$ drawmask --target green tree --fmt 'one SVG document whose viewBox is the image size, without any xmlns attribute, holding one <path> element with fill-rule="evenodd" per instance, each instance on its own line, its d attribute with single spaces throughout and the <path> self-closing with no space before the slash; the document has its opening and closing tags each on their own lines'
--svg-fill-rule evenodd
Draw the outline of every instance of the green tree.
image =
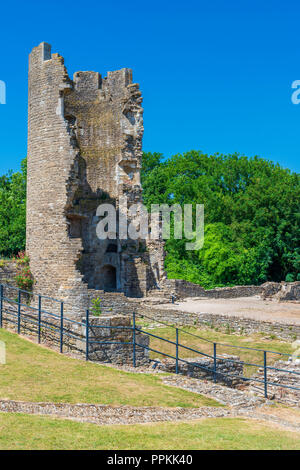
<svg viewBox="0 0 300 470">
<path fill-rule="evenodd" d="M 166 265 L 168 276 L 182 278 L 208 286 L 259 283 L 269 280 L 295 280 L 299 278 L 300 266 L 299 236 L 300 230 L 300 176 L 282 168 L 277 164 L 258 157 L 250 158 L 236 154 L 232 155 L 207 155 L 197 151 L 191 151 L 182 155 L 178 154 L 166 160 L 159 154 L 145 155 L 145 166 L 147 170 L 142 175 L 142 182 L 144 190 L 144 200 L 149 209 L 153 203 L 205 204 L 205 238 L 204 247 L 197 252 L 185 252 L 185 240 L 168 240 L 166 244 L 167 252 Z"/>
<path fill-rule="evenodd" d="M 21 171 L 16 173 L 10 172 L 6 175 L 0 177 L 0 252 L 2 256 L 9 257 L 17 253 L 25 248 L 26 230 L 26 193 L 27 161 L 25 158 L 21 164 Z"/>
</svg>

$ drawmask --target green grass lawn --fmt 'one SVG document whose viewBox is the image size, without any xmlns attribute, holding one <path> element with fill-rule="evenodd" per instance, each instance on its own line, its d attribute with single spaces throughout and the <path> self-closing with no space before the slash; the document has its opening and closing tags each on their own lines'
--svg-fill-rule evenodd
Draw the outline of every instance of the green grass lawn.
<svg viewBox="0 0 300 470">
<path fill-rule="evenodd" d="M 179 332 L 179 343 L 207 354 L 213 355 L 213 344 L 204 340 L 206 339 L 215 342 L 225 343 L 229 346 L 223 346 L 217 345 L 217 355 L 227 354 L 238 356 L 245 362 L 263 365 L 263 353 L 260 351 L 255 351 L 244 349 L 239 349 L 230 346 L 240 346 L 268 350 L 290 354 L 293 350 L 290 343 L 276 339 L 272 339 L 266 334 L 256 333 L 248 336 L 233 334 L 228 334 L 208 328 L 184 327 L 185 331 L 201 336 L 203 340 L 187 334 L 182 331 Z M 176 338 L 175 328 L 170 327 L 158 327 L 149 329 L 146 325 L 142 328 L 153 334 L 175 342 Z M 150 337 L 150 347 L 167 354 L 175 356 L 176 352 L 175 346 L 162 340 Z M 198 354 L 183 348 L 179 348 L 179 357 L 183 358 L 199 356 Z M 271 353 L 267 356 L 269 366 L 282 357 Z M 245 375 L 250 376 L 257 369 L 251 366 L 245 366 Z M 151 358 L 157 358 L 161 357 L 156 353 L 151 351 Z"/>
<path fill-rule="evenodd" d="M 0 328 L 0 339 L 6 343 L 7 357 L 7 363 L 0 366 L 0 398 L 17 400 L 80 403 L 95 403 L 115 405 L 183 407 L 220 406 L 217 402 L 206 397 L 176 388 L 163 385 L 159 376 L 140 374 L 128 373 L 94 363 L 73 359 L 32 343 L 13 333 Z"/>
<path fill-rule="evenodd" d="M 253 450 L 300 450 L 300 433 L 286 431 L 251 420 L 222 418 L 180 423 L 161 423 L 123 426 L 99 426 L 92 424 L 82 423 L 39 416 L 0 413 L 0 449 L 30 449 L 34 450 L 41 449 L 60 450 L 77 449 L 142 450 L 146 449 L 151 450 L 195 450 L 199 449 L 214 450 Z"/>
</svg>

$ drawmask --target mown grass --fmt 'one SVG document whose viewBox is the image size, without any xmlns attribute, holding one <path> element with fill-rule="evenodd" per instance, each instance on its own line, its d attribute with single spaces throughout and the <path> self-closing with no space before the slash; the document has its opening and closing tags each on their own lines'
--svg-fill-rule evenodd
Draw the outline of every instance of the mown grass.
<svg viewBox="0 0 300 470">
<path fill-rule="evenodd" d="M 99 426 L 92 424 L 82 423 L 39 416 L 0 413 L 0 450 L 39 450 L 43 449 L 54 450 L 82 450 L 86 449 L 131 450 L 248 450 L 298 450 L 300 446 L 300 433 L 290 432 L 251 420 L 224 418 L 210 419 L 181 423 L 159 423 L 143 425 L 113 426 Z"/>
<path fill-rule="evenodd" d="M 128 373 L 108 367 L 71 358 L 37 345 L 10 332 L 0 329 L 0 339 L 6 343 L 7 361 L 5 365 L 0 365 L 0 398 L 39 402 L 37 401 L 80 403 L 97 403 L 115 405 L 183 407 L 220 406 L 216 401 L 194 393 L 163 385 L 158 375 Z"/>
<path fill-rule="evenodd" d="M 183 345 L 209 355 L 213 355 L 213 344 L 204 340 L 226 344 L 226 346 L 217 345 L 217 355 L 227 354 L 237 356 L 244 362 L 263 365 L 263 353 L 260 351 L 255 351 L 248 349 L 235 348 L 238 346 L 260 349 L 289 354 L 293 352 L 291 343 L 272 338 L 266 334 L 256 333 L 249 336 L 225 333 L 214 329 L 208 328 L 184 327 L 183 329 L 187 332 L 179 331 L 179 343 Z M 150 347 L 160 352 L 174 356 L 176 355 L 176 346 L 159 339 L 150 336 Z M 171 341 L 176 342 L 176 332 L 174 328 L 161 326 L 153 328 L 145 326 L 142 328 L 150 333 L 164 338 Z M 179 350 L 179 357 L 184 358 L 199 356 L 199 354 L 180 347 Z M 266 358 L 269 366 L 283 357 L 276 354 L 268 353 Z M 245 366 L 245 375 L 250 376 L 258 367 L 249 366 Z M 151 351 L 151 358 L 158 358 L 162 356 Z M 191 333 L 202 337 L 203 339 L 187 334 Z"/>
</svg>

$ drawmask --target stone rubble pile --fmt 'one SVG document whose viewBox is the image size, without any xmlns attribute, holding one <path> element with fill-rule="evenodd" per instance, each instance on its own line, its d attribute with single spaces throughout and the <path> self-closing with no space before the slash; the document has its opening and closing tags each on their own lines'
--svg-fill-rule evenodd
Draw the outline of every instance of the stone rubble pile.
<svg viewBox="0 0 300 470">
<path fill-rule="evenodd" d="M 222 355 L 222 357 L 218 356 L 216 363 L 216 374 L 214 371 L 214 360 L 208 357 L 198 356 L 191 358 L 184 358 L 186 362 L 178 361 L 178 370 L 179 374 L 198 379 L 213 381 L 215 378 L 217 383 L 222 383 L 233 388 L 239 384 L 243 383 L 239 376 L 243 377 L 243 362 L 236 356 Z M 157 367 L 161 370 L 170 373 L 176 373 L 176 360 L 171 358 L 164 358 L 160 360 L 156 359 Z"/>
<path fill-rule="evenodd" d="M 271 366 L 281 370 L 267 369 L 267 378 L 268 382 L 273 383 L 273 385 L 268 384 L 267 389 L 269 399 L 270 398 L 296 406 L 300 406 L 300 359 L 286 361 L 280 360 Z M 251 382 L 248 388 L 260 396 L 264 393 L 264 383 Z M 264 380 L 264 369 L 260 368 L 252 378 L 256 378 L 260 380 Z M 285 388 L 286 386 L 293 387 L 299 390 L 296 390 Z"/>
</svg>

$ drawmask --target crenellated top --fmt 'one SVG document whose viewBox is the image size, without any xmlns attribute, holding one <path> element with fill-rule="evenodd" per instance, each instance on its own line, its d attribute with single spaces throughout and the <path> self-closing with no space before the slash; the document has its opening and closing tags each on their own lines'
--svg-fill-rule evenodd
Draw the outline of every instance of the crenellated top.
<svg viewBox="0 0 300 470">
<path fill-rule="evenodd" d="M 107 91 L 112 96 L 116 96 L 123 94 L 125 89 L 128 87 L 133 87 L 133 89 L 129 89 L 130 93 L 139 88 L 137 84 L 132 84 L 132 70 L 129 68 L 124 68 L 119 70 L 107 72 L 107 77 L 103 78 L 99 72 L 89 71 L 79 71 L 74 73 L 73 80 L 70 79 L 65 68 L 67 81 L 73 84 L 75 90 L 79 91 L 88 90 L 102 90 L 103 92 Z M 30 65 L 34 67 L 42 65 L 46 62 L 52 61 L 61 65 L 64 65 L 64 59 L 59 53 L 51 53 L 52 48 L 50 44 L 45 42 L 43 42 L 33 49 L 30 55 Z"/>
</svg>

